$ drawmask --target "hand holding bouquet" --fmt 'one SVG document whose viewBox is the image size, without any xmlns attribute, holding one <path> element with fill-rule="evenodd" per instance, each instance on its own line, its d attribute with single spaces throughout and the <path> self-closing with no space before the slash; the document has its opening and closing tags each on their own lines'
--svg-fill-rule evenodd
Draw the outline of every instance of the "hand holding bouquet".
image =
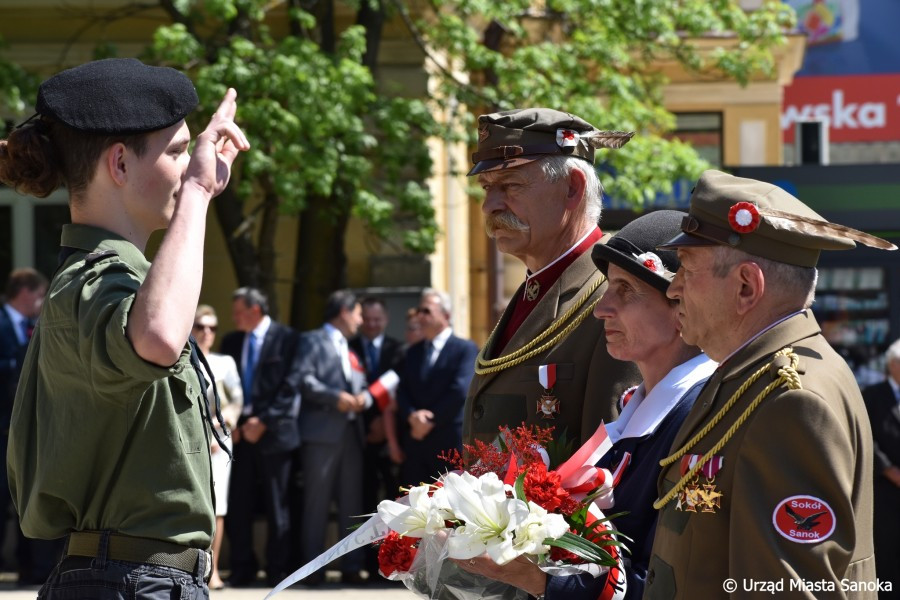
<svg viewBox="0 0 900 600">
<path fill-rule="evenodd" d="M 506 565 L 515 560 L 531 562 L 550 574 L 568 574 L 587 570 L 595 576 L 606 575 L 612 589 L 624 591 L 617 541 L 594 500 L 611 494 L 612 478 L 608 471 L 593 466 L 610 445 L 602 424 L 595 435 L 570 459 L 553 471 L 546 448 L 552 431 L 524 426 L 512 430 L 501 428 L 498 443 L 465 446 L 466 461 L 457 451 L 444 457 L 460 470 L 445 474 L 434 483 L 413 487 L 399 501 L 385 500 L 378 505 L 378 516 L 390 530 L 379 548 L 380 572 L 390 579 L 403 580 L 409 588 L 428 598 L 526 597 L 522 590 L 462 569 L 447 558 L 466 561 L 485 555 L 498 565 Z"/>
</svg>

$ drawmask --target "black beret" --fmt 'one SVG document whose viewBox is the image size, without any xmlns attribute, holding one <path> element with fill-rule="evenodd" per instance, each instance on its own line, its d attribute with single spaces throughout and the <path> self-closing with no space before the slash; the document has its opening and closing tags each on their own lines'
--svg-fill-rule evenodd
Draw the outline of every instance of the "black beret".
<svg viewBox="0 0 900 600">
<path fill-rule="evenodd" d="M 95 134 L 116 135 L 144 133 L 166 128 L 179 122 L 198 105 L 198 96 L 190 78 L 173 68 L 146 65 L 134 58 L 113 58 L 95 61 L 60 72 L 42 83 L 39 89 L 36 110 L 39 114 L 55 119 L 76 130 Z"/>
<path fill-rule="evenodd" d="M 673 210 L 661 210 L 646 214 L 630 222 L 604 244 L 595 245 L 592 252 L 592 259 L 602 273 L 606 276 L 609 263 L 614 264 L 654 287 L 665 295 L 672 278 L 680 266 L 676 251 L 672 250 L 658 250 L 657 246 L 671 239 L 672 235 L 681 232 L 681 224 L 686 213 Z"/>
</svg>

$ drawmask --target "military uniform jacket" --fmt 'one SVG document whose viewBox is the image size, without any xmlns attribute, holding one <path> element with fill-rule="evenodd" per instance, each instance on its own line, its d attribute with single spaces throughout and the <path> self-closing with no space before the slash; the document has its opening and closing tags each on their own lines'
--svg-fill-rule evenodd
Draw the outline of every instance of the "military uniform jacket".
<svg viewBox="0 0 900 600">
<path fill-rule="evenodd" d="M 474 377 L 465 403 L 463 421 L 463 442 L 471 444 L 475 438 L 488 442 L 495 438 L 501 425 L 515 427 L 523 422 L 555 427 L 554 436 L 558 437 L 565 431 L 569 440 L 576 439 L 576 448 L 589 438 L 602 420 L 609 422 L 617 416 L 617 402 L 624 390 L 640 381 L 639 373 L 633 364 L 612 359 L 607 352 L 602 322 L 590 315 L 561 342 L 522 363 L 498 372 Z M 525 346 L 550 326 L 553 321 L 567 312 L 602 275 L 594 266 L 589 249 L 580 256 L 566 269 L 543 297 L 501 353 L 507 354 Z M 538 366 L 555 363 L 557 380 L 552 393 L 559 401 L 559 413 L 552 419 L 544 419 L 538 411 L 538 403 L 544 391 L 538 379 Z M 587 309 L 600 297 L 607 287 L 605 280 L 575 314 Z M 501 318 L 497 331 L 502 330 L 512 314 L 513 304 L 509 305 Z M 488 347 L 487 357 L 494 358 L 500 354 Z M 516 292 L 519 298 L 523 296 L 524 285 Z"/>
<path fill-rule="evenodd" d="M 792 597 L 825 598 L 875 598 L 875 592 L 860 592 L 856 582 L 875 582 L 872 533 L 872 435 L 858 386 L 844 360 L 826 343 L 811 312 L 806 311 L 786 319 L 742 348 L 715 371 L 673 441 L 673 453 L 702 429 L 745 381 L 773 358 L 773 354 L 789 345 L 799 357 L 798 374 L 803 389 L 776 388 L 760 403 L 717 454 L 724 460 L 712 483 L 722 495 L 714 513 L 677 510 L 677 497 L 661 508 L 644 598 L 725 598 L 725 579 L 734 579 L 737 588 L 732 597 L 761 597 L 763 590 L 752 591 L 753 582 L 772 582 Z M 723 418 L 687 454 L 705 454 L 726 434 L 757 395 L 778 376 L 777 369 L 789 360 L 776 358 L 771 368 L 750 386 Z M 681 476 L 679 461 L 662 469 L 658 484 L 660 496 L 672 489 Z"/>
</svg>

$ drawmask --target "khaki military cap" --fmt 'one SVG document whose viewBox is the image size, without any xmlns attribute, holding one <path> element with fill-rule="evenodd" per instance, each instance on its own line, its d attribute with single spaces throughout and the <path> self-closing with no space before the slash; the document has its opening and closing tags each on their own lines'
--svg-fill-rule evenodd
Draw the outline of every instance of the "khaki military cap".
<svg viewBox="0 0 900 600">
<path fill-rule="evenodd" d="M 736 177 L 716 170 L 708 170 L 702 174 L 691 195 L 689 214 L 682 219 L 682 233 L 658 248 L 671 249 L 679 247 L 721 245 L 733 247 L 752 255 L 802 267 L 815 267 L 822 250 L 842 250 L 854 248 L 857 242 L 880 249 L 895 250 L 896 246 L 866 233 L 847 227 L 829 222 L 792 195 L 776 185 L 751 179 Z"/>
<path fill-rule="evenodd" d="M 526 108 L 481 115 L 479 119 L 479 135 L 477 151 L 471 156 L 474 167 L 468 172 L 469 176 L 483 172 L 516 167 L 549 155 L 575 156 L 593 164 L 595 148 L 620 148 L 633 136 L 633 132 L 601 131 L 586 121 L 572 114 L 546 108 Z"/>
</svg>

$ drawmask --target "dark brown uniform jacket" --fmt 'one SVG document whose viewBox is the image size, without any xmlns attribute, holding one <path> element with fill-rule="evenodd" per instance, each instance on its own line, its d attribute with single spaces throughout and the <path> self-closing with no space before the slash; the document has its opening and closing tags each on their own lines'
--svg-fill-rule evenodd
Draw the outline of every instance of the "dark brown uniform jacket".
<svg viewBox="0 0 900 600">
<path fill-rule="evenodd" d="M 722 589 L 726 578 L 734 579 L 738 590 L 731 597 L 763 597 L 745 588 L 753 582 L 782 582 L 784 594 L 792 598 L 875 598 L 875 593 L 854 591 L 852 582 L 875 582 L 872 533 L 872 433 L 858 386 L 844 360 L 827 344 L 812 313 L 807 310 L 780 323 L 737 352 L 713 374 L 675 438 L 674 452 L 709 422 L 731 395 L 780 349 L 791 345 L 799 358 L 798 370 L 802 390 L 778 387 L 763 400 L 718 453 L 725 461 L 713 484 L 724 495 L 715 514 L 676 510 L 677 497 L 661 508 L 644 598 L 708 599 L 729 597 Z M 794 496 L 811 496 L 825 501 L 833 511 L 836 527 L 825 540 L 803 544 L 783 537 L 774 526 L 775 511 L 782 501 Z M 733 407 L 687 454 L 702 454 L 713 448 L 763 388 L 779 376 L 771 368 L 743 394 Z M 659 481 L 660 497 L 680 479 L 679 461 L 662 470 Z M 791 587 L 791 579 L 809 584 L 806 588 Z M 816 513 L 799 507 L 795 512 L 805 516 Z"/>
<path fill-rule="evenodd" d="M 607 354 L 602 322 L 590 315 L 557 345 L 517 365 L 498 372 L 474 377 L 464 407 L 463 441 L 470 444 L 477 438 L 490 443 L 497 435 L 500 424 L 515 427 L 523 422 L 555 427 L 554 436 L 559 437 L 565 430 L 569 440 L 575 439 L 577 445 L 587 440 L 602 420 L 608 422 L 617 417 L 617 402 L 624 390 L 641 380 L 633 363 L 614 360 Z M 589 249 L 573 262 L 547 292 L 501 353 L 508 354 L 529 343 L 580 299 L 592 284 L 603 277 L 593 263 Z M 538 380 L 538 367 L 545 364 L 557 364 L 557 382 L 552 393 L 559 401 L 559 412 L 554 419 L 542 419 L 537 410 L 538 401 L 544 391 Z M 607 283 L 603 282 L 576 314 L 588 309 L 606 290 Z M 512 302 L 501 318 L 498 331 L 502 330 L 512 313 Z M 488 357 L 496 358 L 498 354 L 489 348 Z M 524 285 L 517 292 L 517 297 L 522 298 Z"/>
</svg>

